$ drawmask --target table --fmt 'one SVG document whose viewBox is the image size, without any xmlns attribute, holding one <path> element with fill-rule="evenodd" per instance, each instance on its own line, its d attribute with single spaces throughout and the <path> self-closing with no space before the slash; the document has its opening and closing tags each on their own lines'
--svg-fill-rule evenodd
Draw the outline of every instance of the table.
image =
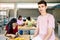
<svg viewBox="0 0 60 40">
<path fill-rule="evenodd" d="M 20 30 L 24 30 L 23 31 L 23 35 L 27 36 L 28 34 L 29 37 L 26 38 L 29 39 L 29 40 L 33 38 L 32 37 L 34 34 L 35 33 L 31 33 L 31 32 L 33 32 L 33 30 L 36 30 L 36 27 L 27 27 L 23 26 L 25 27 L 21 26 L 18 26 L 19 31 Z M 28 33 L 27 35 L 25 32 L 24 33 L 25 29 L 26 31 L 29 30 L 30 31 L 31 35 L 30 33 L 29 35 Z M 21 36 L 22 36 L 22 35 L 21 34 Z M 25 38 L 24 36 L 23 37 Z"/>
</svg>

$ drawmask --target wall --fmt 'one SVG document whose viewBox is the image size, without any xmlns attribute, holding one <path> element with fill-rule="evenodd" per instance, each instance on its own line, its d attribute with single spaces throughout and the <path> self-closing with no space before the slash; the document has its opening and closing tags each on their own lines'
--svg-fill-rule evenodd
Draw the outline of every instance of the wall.
<svg viewBox="0 0 60 40">
<path fill-rule="evenodd" d="M 60 8 L 56 8 L 54 11 L 53 9 L 53 13 L 57 21 L 60 20 Z"/>
<path fill-rule="evenodd" d="M 20 15 L 28 17 L 29 16 L 34 17 L 38 17 L 39 13 L 38 14 L 38 9 L 19 9 L 17 13 L 19 13 L 17 15 L 19 16 Z"/>
</svg>

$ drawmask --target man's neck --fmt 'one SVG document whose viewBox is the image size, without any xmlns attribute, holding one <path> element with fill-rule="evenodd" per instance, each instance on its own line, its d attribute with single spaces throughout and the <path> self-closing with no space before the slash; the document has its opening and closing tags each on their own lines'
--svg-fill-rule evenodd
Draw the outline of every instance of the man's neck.
<svg viewBox="0 0 60 40">
<path fill-rule="evenodd" d="M 43 16 L 44 16 L 48 13 L 46 12 L 40 14 Z"/>
</svg>

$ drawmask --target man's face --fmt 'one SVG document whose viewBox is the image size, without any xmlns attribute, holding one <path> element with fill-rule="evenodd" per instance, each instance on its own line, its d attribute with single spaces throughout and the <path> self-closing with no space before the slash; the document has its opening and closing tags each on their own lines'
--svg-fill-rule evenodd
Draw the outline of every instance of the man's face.
<svg viewBox="0 0 60 40">
<path fill-rule="evenodd" d="M 43 4 L 39 4 L 38 7 L 40 13 L 44 13 L 46 10 L 47 8 L 48 7 Z"/>
</svg>

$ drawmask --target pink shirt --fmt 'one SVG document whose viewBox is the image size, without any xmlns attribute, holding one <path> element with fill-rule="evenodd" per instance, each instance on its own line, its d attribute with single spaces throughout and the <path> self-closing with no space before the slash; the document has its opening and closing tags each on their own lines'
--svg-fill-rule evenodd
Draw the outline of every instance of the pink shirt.
<svg viewBox="0 0 60 40">
<path fill-rule="evenodd" d="M 23 20 L 17 20 L 17 24 L 20 25 L 24 24 L 23 23 Z"/>
<path fill-rule="evenodd" d="M 42 39 L 43 39 L 44 35 L 48 34 L 47 33 L 47 30 L 50 26 L 51 28 L 55 29 L 55 21 L 54 16 L 50 14 L 47 14 L 43 16 L 41 15 L 39 16 L 37 20 L 37 27 L 39 27 L 39 34 Z M 50 36 L 49 40 L 54 40 L 55 38 L 54 29 L 53 31 L 51 37 Z"/>
</svg>

